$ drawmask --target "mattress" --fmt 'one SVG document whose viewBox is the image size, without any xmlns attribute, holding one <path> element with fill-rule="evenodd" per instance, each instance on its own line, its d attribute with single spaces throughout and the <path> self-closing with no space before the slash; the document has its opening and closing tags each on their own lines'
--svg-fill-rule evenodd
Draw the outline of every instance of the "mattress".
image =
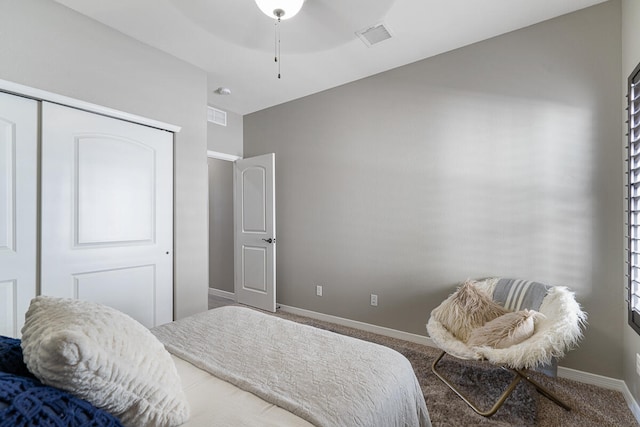
<svg viewBox="0 0 640 427">
<path fill-rule="evenodd" d="M 313 425 L 301 418 L 283 409 L 216 377 L 211 374 L 172 354 L 175 364 L 182 381 L 182 385 L 191 407 L 191 413 L 190 420 L 182 427 L 239 427 L 312 427 Z"/>
</svg>

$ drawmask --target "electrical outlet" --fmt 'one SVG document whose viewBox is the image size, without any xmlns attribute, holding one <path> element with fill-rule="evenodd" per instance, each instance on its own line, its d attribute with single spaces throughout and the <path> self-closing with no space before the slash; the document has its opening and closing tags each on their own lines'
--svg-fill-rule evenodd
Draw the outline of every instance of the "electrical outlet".
<svg viewBox="0 0 640 427">
<path fill-rule="evenodd" d="M 378 295 L 374 294 L 371 294 L 370 301 L 371 306 L 377 306 L 378 304 Z"/>
<path fill-rule="evenodd" d="M 321 285 L 317 285 L 316 288 L 316 295 L 320 297 L 323 295 L 323 287 Z"/>
<path fill-rule="evenodd" d="M 636 353 L 636 371 L 639 376 L 640 374 L 640 354 Z"/>
</svg>

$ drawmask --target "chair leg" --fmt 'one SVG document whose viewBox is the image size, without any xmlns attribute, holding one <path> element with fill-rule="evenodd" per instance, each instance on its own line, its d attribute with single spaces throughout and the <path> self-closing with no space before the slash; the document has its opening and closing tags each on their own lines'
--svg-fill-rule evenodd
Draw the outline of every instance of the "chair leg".
<svg viewBox="0 0 640 427">
<path fill-rule="evenodd" d="M 540 394 L 541 394 L 559 406 L 568 411 L 572 410 L 568 405 L 563 402 L 555 395 L 549 390 L 545 387 L 536 381 L 535 381 L 523 371 L 519 370 L 512 370 L 524 379 L 533 385 Z"/>
<path fill-rule="evenodd" d="M 549 390 L 531 378 L 522 370 L 507 369 L 515 373 L 514 379 L 500 396 L 492 407 L 488 410 L 484 411 L 475 404 L 454 385 L 437 370 L 436 366 L 446 353 L 444 350 L 437 359 L 432 363 L 432 372 L 478 414 L 487 417 L 494 415 L 504 403 L 509 396 L 514 390 L 522 378 L 532 384 L 538 392 L 567 411 L 570 411 L 570 407 L 563 402 Z"/>
<path fill-rule="evenodd" d="M 500 396 L 493 406 L 488 410 L 484 411 L 475 404 L 471 402 L 469 398 L 464 395 L 460 390 L 439 372 L 437 370 L 436 366 L 446 353 L 444 350 L 440 356 L 436 359 L 432 365 L 432 372 L 452 390 L 468 405 L 478 414 L 487 417 L 494 415 L 513 391 L 522 378 L 527 378 L 520 375 L 516 375 L 510 384 Z"/>
</svg>

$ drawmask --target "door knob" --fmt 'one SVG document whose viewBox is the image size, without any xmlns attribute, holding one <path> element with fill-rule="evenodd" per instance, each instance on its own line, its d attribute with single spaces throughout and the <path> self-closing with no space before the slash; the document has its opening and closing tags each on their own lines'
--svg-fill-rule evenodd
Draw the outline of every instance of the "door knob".
<svg viewBox="0 0 640 427">
<path fill-rule="evenodd" d="M 264 241 L 271 244 L 271 243 L 275 243 L 276 239 L 274 238 L 271 238 L 267 239 L 261 239 Z"/>
</svg>

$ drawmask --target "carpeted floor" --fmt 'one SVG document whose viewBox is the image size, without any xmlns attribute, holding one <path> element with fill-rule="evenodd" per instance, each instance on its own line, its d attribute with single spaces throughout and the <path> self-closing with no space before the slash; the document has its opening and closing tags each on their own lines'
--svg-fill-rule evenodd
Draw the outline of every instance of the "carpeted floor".
<svg viewBox="0 0 640 427">
<path fill-rule="evenodd" d="M 411 362 L 421 386 L 434 427 L 455 426 L 486 426 L 597 427 L 617 427 L 638 426 L 621 393 L 614 391 L 561 378 L 551 380 L 541 374 L 533 373 L 534 378 L 546 386 L 573 409 L 566 411 L 537 393 L 534 387 L 522 382 L 497 413 L 488 419 L 474 412 L 431 372 L 431 364 L 440 353 L 438 349 L 343 326 L 278 311 L 276 315 L 298 322 L 387 346 L 403 354 Z M 476 403 L 486 407 L 491 405 L 491 397 L 497 397 L 512 378 L 509 372 L 485 363 L 465 362 L 446 356 L 439 366 L 449 372 L 453 381 L 468 390 Z M 480 394 L 474 384 L 483 384 L 484 388 Z M 218 301 L 209 306 L 227 305 Z"/>
</svg>

